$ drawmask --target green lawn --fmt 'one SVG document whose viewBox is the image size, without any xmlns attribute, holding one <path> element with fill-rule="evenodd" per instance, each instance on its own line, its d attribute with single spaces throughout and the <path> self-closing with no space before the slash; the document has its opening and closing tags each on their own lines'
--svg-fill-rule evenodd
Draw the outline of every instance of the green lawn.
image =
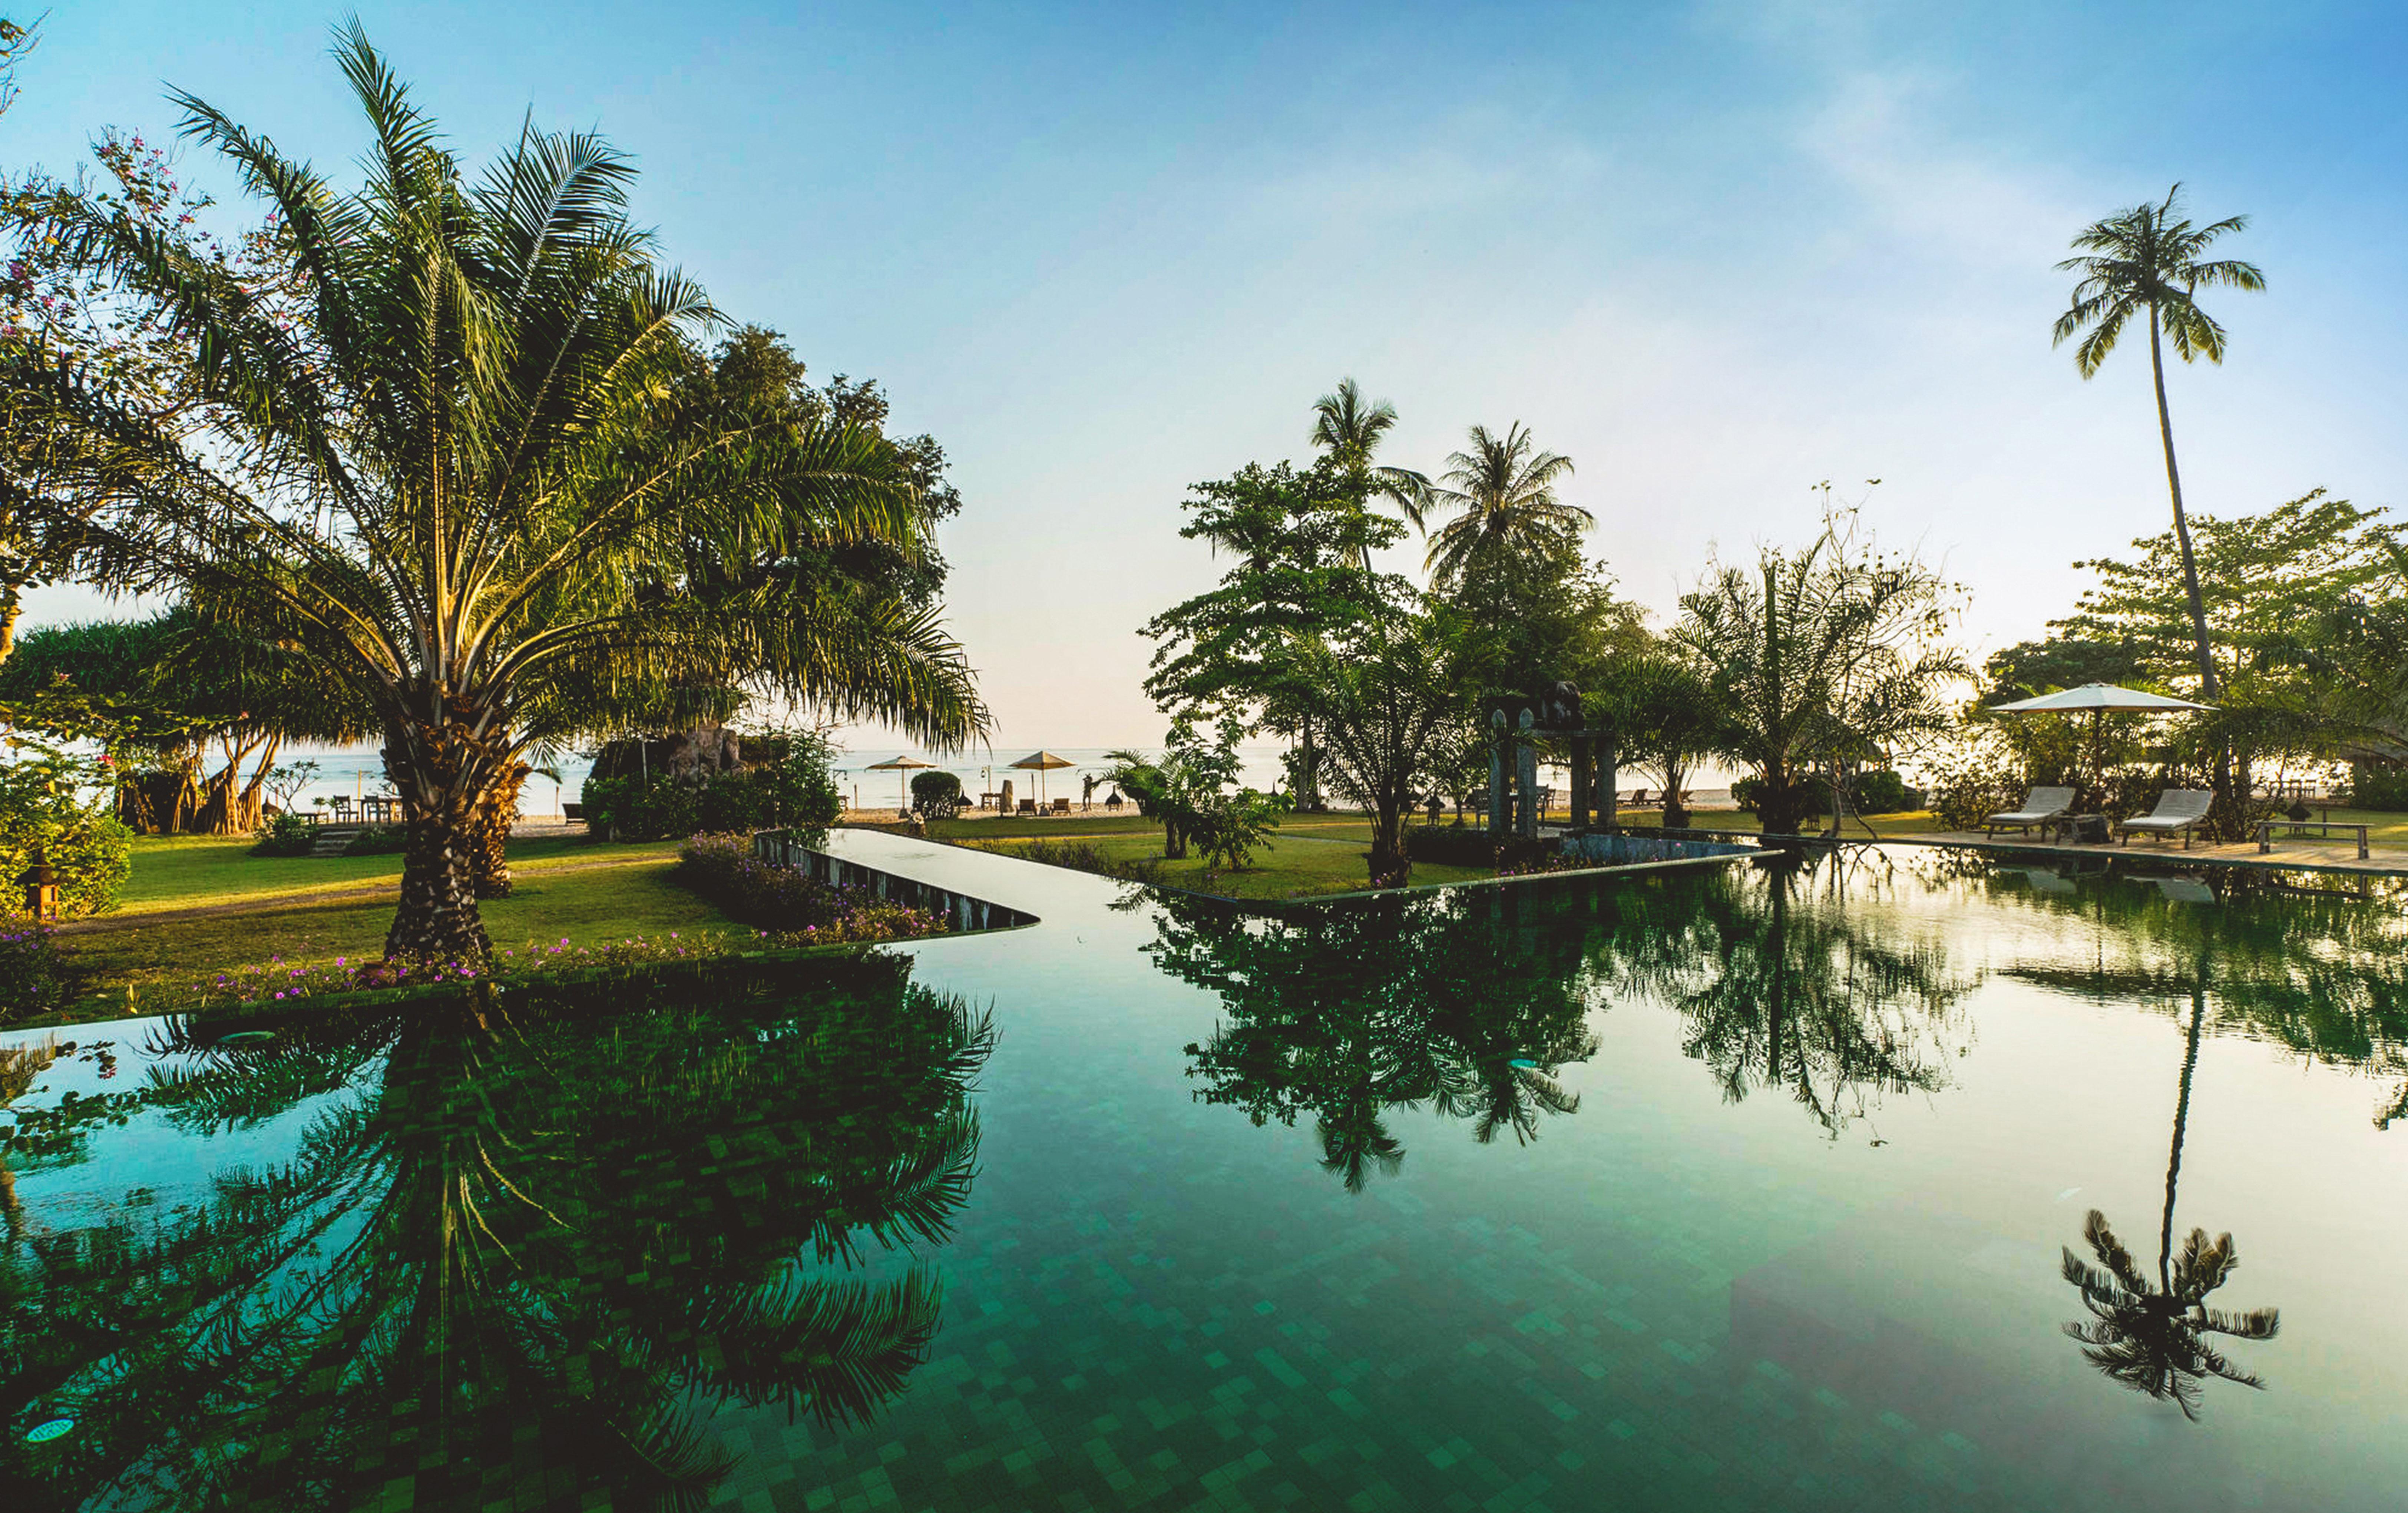
<svg viewBox="0 0 2408 1513">
<path fill-rule="evenodd" d="M 311 904 L 309 892 L 398 879 L 398 857 L 261 861 L 241 856 L 241 843 L 197 837 L 138 842 L 127 894 L 143 898 L 146 912 L 249 899 L 265 906 L 208 918 L 144 923 L 138 912 L 119 927 L 62 937 L 89 978 L 93 999 L 115 1009 L 144 1010 L 144 998 L 277 956 L 294 965 L 380 955 L 394 906 L 390 899 Z M 675 931 L 704 932 L 733 928 L 716 909 L 666 878 L 675 862 L 675 843 L 613 846 L 544 840 L 512 844 L 514 892 L 480 906 L 487 932 L 499 949 L 568 937 L 580 945 Z M 190 892 L 176 892 L 161 879 L 179 879 Z M 254 882 L 246 873 L 254 866 L 272 874 Z"/>
<path fill-rule="evenodd" d="M 402 871 L 400 855 L 317 858 L 256 858 L 248 854 L 251 842 L 244 837 L 143 836 L 134 841 L 133 872 L 120 894 L 119 916 L 243 902 L 304 898 L 312 892 L 397 883 Z M 509 854 L 514 878 L 565 865 L 675 853 L 676 842 L 594 843 L 579 838 L 550 837 L 511 842 Z"/>
</svg>

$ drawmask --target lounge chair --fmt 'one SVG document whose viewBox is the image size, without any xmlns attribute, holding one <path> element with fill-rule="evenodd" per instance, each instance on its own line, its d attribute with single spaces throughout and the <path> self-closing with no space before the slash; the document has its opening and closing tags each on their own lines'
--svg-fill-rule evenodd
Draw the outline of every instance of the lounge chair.
<svg viewBox="0 0 2408 1513">
<path fill-rule="evenodd" d="M 2128 845 L 2130 834 L 2137 832 L 2164 835 L 2182 834 L 2185 849 L 2188 849 L 2191 831 L 2206 819 L 2214 796 L 2209 791 L 2168 790 L 2161 792 L 2157 807 L 2151 814 L 2124 820 L 2115 826 L 2120 840 Z"/>
<path fill-rule="evenodd" d="M 2034 787 L 2029 792 L 2023 806 L 2019 809 L 1989 815 L 1985 822 L 1985 838 L 1992 838 L 1999 830 L 2012 827 L 2026 835 L 2034 827 L 2050 823 L 2071 812 L 2076 792 L 2071 787 Z"/>
<path fill-rule="evenodd" d="M 1070 806 L 1071 801 L 1066 797 L 1053 799 L 1051 812 L 1055 815 L 1068 817 L 1071 811 Z"/>
</svg>

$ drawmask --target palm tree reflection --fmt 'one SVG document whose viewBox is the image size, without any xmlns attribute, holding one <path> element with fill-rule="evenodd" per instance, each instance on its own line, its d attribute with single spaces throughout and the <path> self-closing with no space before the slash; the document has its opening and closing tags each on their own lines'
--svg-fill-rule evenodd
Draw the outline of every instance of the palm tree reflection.
<svg viewBox="0 0 2408 1513">
<path fill-rule="evenodd" d="M 2087 1214 L 2084 1237 L 2098 1264 L 2087 1263 L 2069 1247 L 2063 1251 L 2061 1274 L 2077 1291 L 2091 1318 L 2064 1324 L 2065 1334 L 2083 1344 L 2083 1356 L 2109 1378 L 2158 1401 L 2172 1401 L 2188 1420 L 2197 1420 L 2203 1381 L 2213 1377 L 2261 1391 L 2264 1382 L 2230 1361 L 2206 1338 L 2211 1335 L 2262 1341 L 2277 1335 L 2280 1310 L 2269 1307 L 2235 1314 L 2206 1306 L 2206 1297 L 2223 1285 L 2239 1264 L 2237 1249 L 2229 1232 L 2211 1240 L 2203 1229 L 2192 1228 L 2177 1254 L 2174 1246 L 2174 1210 L 2190 1099 L 2205 1011 L 2204 958 L 2191 985 L 2191 1007 L 2165 1189 L 2157 1277 L 2147 1277 L 2098 1208 Z"/>
<path fill-rule="evenodd" d="M 1686 1021 L 1685 1052 L 1710 1067 L 1730 1103 L 1758 1089 L 1784 1089 L 1834 1138 L 1881 1093 L 1937 1091 L 1946 1085 L 1954 1007 L 1974 983 L 1951 968 L 1932 932 L 1909 930 L 1875 906 L 1888 863 L 1880 857 L 1830 852 L 1809 858 L 1786 856 L 1699 876 L 1654 895 L 1632 892 L 1598 955 L 1598 970 L 1618 988 L 1665 1001 Z"/>
<path fill-rule="evenodd" d="M 402 1480 L 421 1504 L 602 1501 L 620 1506 L 692 1507 L 709 1500 L 734 1463 L 704 1426 L 724 1406 L 778 1406 L 831 1426 L 864 1421 L 905 1384 L 937 1330 L 941 1289 L 911 1248 L 945 1240 L 973 1178 L 979 1132 L 968 1095 L 994 1039 L 988 1021 L 907 983 L 908 963 L 873 960 L 724 972 L 703 1004 L 689 985 L 465 992 L 365 1021 L 295 1023 L 265 1052 L 230 1049 L 187 1026 L 171 1048 L 195 1052 L 190 1071 L 154 1079 L 150 1097 L 190 1129 L 217 1133 L 286 1117 L 308 1121 L 282 1164 L 219 1175 L 205 1204 L 9 1249 L 0 1293 L 29 1301 L 7 1324 L 7 1411 L 34 1403 L 74 1406 L 73 1448 L 37 1463 L 21 1443 L 0 1449 L 0 1474 L 34 1474 L 59 1501 L 350 1507 Z"/>
</svg>

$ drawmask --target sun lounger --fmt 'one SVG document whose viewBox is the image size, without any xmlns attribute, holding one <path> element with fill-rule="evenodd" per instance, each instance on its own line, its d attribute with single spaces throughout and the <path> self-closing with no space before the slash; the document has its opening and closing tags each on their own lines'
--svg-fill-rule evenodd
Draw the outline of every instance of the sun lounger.
<svg viewBox="0 0 2408 1513">
<path fill-rule="evenodd" d="M 2128 845 L 2130 834 L 2136 832 L 2164 835 L 2183 835 L 2185 849 L 2188 849 L 2191 831 L 2206 819 L 2213 797 L 2209 791 L 2168 790 L 2161 792 L 2157 807 L 2150 815 L 2124 819 L 2116 827 L 2120 840 Z"/>
<path fill-rule="evenodd" d="M 1990 815 L 1985 821 L 1985 838 L 1993 837 L 2000 829 L 2013 828 L 2027 835 L 2032 828 L 2054 821 L 2069 813 L 2074 802 L 2074 790 L 2069 787 L 2034 787 L 2029 792 L 2023 806 L 2019 809 Z"/>
</svg>

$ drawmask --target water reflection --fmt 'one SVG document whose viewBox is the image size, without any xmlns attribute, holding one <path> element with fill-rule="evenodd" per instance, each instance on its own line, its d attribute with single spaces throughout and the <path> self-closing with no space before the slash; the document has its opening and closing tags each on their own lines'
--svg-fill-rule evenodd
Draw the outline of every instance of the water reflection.
<svg viewBox="0 0 2408 1513">
<path fill-rule="evenodd" d="M 1543 1118 L 1575 1111 L 1579 1101 L 1555 1081 L 1555 1069 L 1592 1055 L 1598 1043 L 1584 1024 L 1593 992 L 1582 957 L 1591 904 L 1516 889 L 1404 896 L 1277 921 L 1253 917 L 1205 902 L 1179 899 L 1162 904 L 1150 950 L 1166 973 L 1221 994 L 1224 1017 L 1208 1040 L 1184 1048 L 1206 1101 L 1242 1108 L 1256 1124 L 1312 1118 L 1327 1170 L 1359 1192 L 1376 1172 L 1395 1173 L 1407 1152 L 1386 1123 L 1389 1109 L 1426 1106 L 1469 1123 L 1483 1144 L 1510 1132 L 1518 1143 L 1538 1138 Z"/>
<path fill-rule="evenodd" d="M 939 1286 L 910 1248 L 944 1240 L 973 1178 L 979 1133 L 968 1092 L 995 1038 L 986 1019 L 908 983 L 908 963 L 877 958 L 841 963 L 731 969 L 702 993 L 615 983 L 604 988 L 465 993 L 366 1019 L 298 1021 L 259 1050 L 177 1028 L 166 1049 L 191 1058 L 140 1091 L 144 1104 L 195 1135 L 287 1127 L 280 1161 L 216 1172 L 206 1196 L 165 1211 L 131 1193 L 97 1225 L 44 1229 L 30 1213 L 0 1259 L 0 1422 L 16 1426 L 0 1451 L 7 1505 L 353 1506 L 406 1488 L 421 1506 L 538 1496 L 544 1504 L 688 1507 L 708 1500 L 734 1462 L 702 1426 L 723 1406 L 779 1406 L 829 1424 L 862 1420 L 904 1385 L 939 1325 Z M 71 1436 L 29 1446 L 22 1429 L 56 1414 L 77 1420 Z"/>
<path fill-rule="evenodd" d="M 2187 1420 L 2197 1420 L 2203 1382 L 2211 1377 L 2262 1390 L 2261 1378 L 2237 1365 L 2206 1339 L 2210 1335 L 2252 1341 L 2272 1340 L 2279 1331 L 2279 1309 L 2268 1306 L 2236 1314 L 2208 1307 L 2205 1299 L 2227 1281 L 2239 1263 L 2237 1248 L 2229 1232 L 2211 1240 L 2202 1228 L 2191 1229 L 2178 1256 L 2174 1249 L 2174 1211 L 2205 1007 L 2204 962 L 2192 979 L 2189 1014 L 2166 1181 L 2156 1281 L 2145 1277 L 2099 1208 L 2088 1211 L 2084 1238 L 2098 1264 L 2087 1264 L 2069 1247 L 2062 1255 L 2062 1275 L 2077 1291 L 2091 1318 L 2064 1324 L 2065 1334 L 2083 1344 L 2083 1356 L 2109 1378 L 2158 1401 L 2173 1401 Z"/>
<path fill-rule="evenodd" d="M 1937 931 L 1887 906 L 1891 895 L 1914 884 L 1880 851 L 1828 851 L 1693 875 L 1684 885 L 1656 892 L 1633 890 L 1596 956 L 1599 972 L 1621 992 L 1637 992 L 1670 1005 L 1686 1021 L 1684 1050 L 1712 1068 L 1727 1102 L 1738 1103 L 1758 1089 L 1784 1089 L 1828 1134 L 1835 1137 L 1885 1093 L 1933 1092 L 1948 1085 L 1947 1063 L 1968 1041 L 1956 1005 L 1979 979 L 1952 968 Z"/>
</svg>

